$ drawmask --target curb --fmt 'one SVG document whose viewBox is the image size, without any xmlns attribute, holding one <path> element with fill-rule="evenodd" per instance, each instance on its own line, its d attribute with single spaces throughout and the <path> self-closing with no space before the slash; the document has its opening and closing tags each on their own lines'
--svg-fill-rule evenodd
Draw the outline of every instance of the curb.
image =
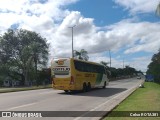
<svg viewBox="0 0 160 120">
<path fill-rule="evenodd" d="M 139 88 L 139 85 L 144 83 L 144 80 L 142 80 L 138 82 L 136 86 L 132 87 L 132 88 L 127 90 L 112 98 L 104 103 L 102 107 L 101 105 L 99 108 L 92 110 L 95 111 L 107 111 L 105 112 L 101 112 L 103 113 L 99 115 L 103 117 L 83 117 L 83 114 L 82 117 L 79 117 L 73 120 L 101 120 L 111 111 L 116 107 L 130 95 L 138 88 Z M 88 113 L 92 111 L 91 109 Z"/>
<path fill-rule="evenodd" d="M 142 81 L 139 82 L 139 84 L 138 82 L 136 86 L 128 90 L 123 92 L 115 98 L 113 98 L 113 101 L 110 101 L 105 105 L 109 107 L 103 111 L 107 111 L 106 114 L 101 115 L 104 116 L 97 119 L 96 118 L 91 120 L 102 120 L 104 117 L 106 115 L 115 108 L 129 96 L 137 89 L 138 89 L 140 84 L 144 84 L 144 80 Z"/>
</svg>

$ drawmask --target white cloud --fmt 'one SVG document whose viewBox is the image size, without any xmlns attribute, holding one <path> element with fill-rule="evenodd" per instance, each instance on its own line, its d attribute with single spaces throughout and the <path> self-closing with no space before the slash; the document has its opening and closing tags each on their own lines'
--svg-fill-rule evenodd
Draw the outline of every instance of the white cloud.
<svg viewBox="0 0 160 120">
<path fill-rule="evenodd" d="M 110 26 L 108 26 L 108 30 L 106 34 L 108 35 L 108 39 L 113 40 L 115 39 L 117 41 L 115 45 L 115 48 L 127 47 L 127 50 L 124 52 L 127 53 L 133 53 L 141 51 L 150 52 L 155 52 L 159 49 L 160 45 L 159 47 L 160 39 L 159 40 L 160 29 L 160 23 L 142 22 L 135 22 L 128 20 L 122 20 L 120 22 Z"/>
<path fill-rule="evenodd" d="M 79 0 L 69 0 L 71 1 L 65 0 L 49 0 L 44 3 L 39 2 L 39 0 L 0 0 L 0 24 L 0 28 L 5 28 L 5 29 L 9 28 L 12 24 L 16 23 L 20 24 L 20 27 L 26 28 L 30 30 L 35 30 L 34 28 L 37 26 L 43 25 L 44 26 L 47 24 L 52 24 L 54 25 L 55 20 L 57 22 L 61 22 L 65 16 L 69 14 L 69 11 L 65 9 L 62 9 L 62 7 L 68 5 L 72 3 L 74 3 Z"/>
<path fill-rule="evenodd" d="M 132 66 L 134 67 L 138 70 L 143 70 L 141 71 L 146 72 L 147 71 L 147 67 L 151 61 L 151 56 L 147 56 L 143 57 L 138 57 L 133 59 L 130 63 L 130 65 L 134 65 Z"/>
<path fill-rule="evenodd" d="M 100 53 L 91 54 L 90 57 L 90 61 L 93 61 L 99 63 L 102 61 L 104 61 L 108 63 L 108 66 L 110 66 L 110 59 L 109 54 L 108 54 L 105 52 L 102 53 L 98 54 Z M 115 58 L 111 57 L 111 67 L 120 68 L 124 67 L 123 66 L 123 61 L 121 60 L 119 60 Z"/>
<path fill-rule="evenodd" d="M 117 68 L 123 68 L 123 63 L 125 68 L 125 66 L 129 66 L 135 68 L 136 70 L 140 70 L 144 72 L 146 72 L 148 64 L 151 62 L 151 56 L 147 55 L 147 56 L 138 57 L 134 58 L 130 58 L 129 60 L 126 58 L 130 56 L 121 57 L 123 56 L 114 57 L 112 56 L 115 56 L 115 53 L 111 52 L 111 66 Z M 108 62 L 108 66 L 110 66 L 110 60 L 109 53 L 107 52 L 102 52 L 104 53 L 100 53 L 90 54 L 90 61 L 93 61 L 99 63 L 102 61 Z"/>
<path fill-rule="evenodd" d="M 109 61 L 108 57 L 106 57 L 102 54 L 101 53 L 105 52 L 110 49 L 113 51 L 117 50 L 118 51 L 122 48 L 126 49 L 125 53 L 127 54 L 131 54 L 137 52 L 143 51 L 148 52 L 155 52 L 159 49 L 159 45 L 160 23 L 143 22 L 139 22 L 133 19 L 123 20 L 115 24 L 106 27 L 102 29 L 94 25 L 93 20 L 94 19 L 85 18 L 79 13 L 81 12 L 71 12 L 63 21 L 60 25 L 57 30 L 53 35 L 54 37 L 53 41 L 54 55 L 59 56 L 71 56 L 71 29 L 68 28 L 68 26 L 72 26 L 76 24 L 77 25 L 74 29 L 74 49 L 79 50 L 83 48 L 87 50 L 89 52 L 90 60 L 93 61 L 99 62 L 103 60 L 104 61 Z M 143 68 L 141 69 L 146 70 L 146 67 L 149 62 L 146 58 L 146 62 L 140 62 L 135 65 L 138 69 Z M 122 61 L 115 58 L 112 58 L 114 68 L 115 67 L 122 67 L 123 62 Z M 132 66 L 132 63 L 127 63 L 126 61 L 126 64 L 131 64 Z"/>
<path fill-rule="evenodd" d="M 160 31 L 160 23 L 142 22 L 132 19 L 123 20 L 115 24 L 103 27 L 97 27 L 94 23 L 94 18 L 86 18 L 78 11 L 70 11 L 66 9 L 61 9 L 65 6 L 76 2 L 78 0 L 49 0 L 44 3 L 41 3 L 37 0 L 32 0 L 32 2 L 28 0 L 0 0 L 0 18 L 5 18 L 0 20 L 0 34 L 4 33 L 11 25 L 15 24 L 19 24 L 19 28 L 22 28 L 35 31 L 39 33 L 48 40 L 51 45 L 50 49 L 51 57 L 66 57 L 71 56 L 71 30 L 69 27 L 76 25 L 74 28 L 74 49 L 77 50 L 84 49 L 88 51 L 90 56 L 90 60 L 99 62 L 103 60 L 105 61 L 109 61 L 109 57 L 105 57 L 103 53 L 110 49 L 113 51 L 118 51 L 122 48 L 126 49 L 125 53 L 129 54 L 141 51 L 150 52 L 156 52 L 159 48 L 160 41 L 159 37 Z M 117 3 L 126 7 L 132 12 L 146 12 L 143 6 L 141 9 L 135 8 L 141 5 L 145 0 L 138 2 L 137 0 L 128 2 L 124 0 L 120 1 L 121 0 L 116 0 Z M 113 65 L 116 66 L 122 67 L 122 62 L 115 58 L 112 58 Z M 153 6 L 147 10 L 153 11 Z M 133 3 L 137 5 L 132 6 Z"/>
<path fill-rule="evenodd" d="M 156 7 L 160 1 L 158 0 L 114 0 L 115 2 L 116 3 L 124 7 L 125 7 L 125 9 L 129 10 L 131 14 L 142 13 L 146 13 L 155 12 L 156 8 Z"/>
</svg>

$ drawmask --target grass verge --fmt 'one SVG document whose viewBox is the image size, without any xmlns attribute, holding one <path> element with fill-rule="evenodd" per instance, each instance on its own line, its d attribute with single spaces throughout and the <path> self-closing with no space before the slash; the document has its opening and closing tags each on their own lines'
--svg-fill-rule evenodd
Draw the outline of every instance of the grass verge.
<svg viewBox="0 0 160 120">
<path fill-rule="evenodd" d="M 40 86 L 36 87 L 38 86 L 27 87 L 13 88 L 0 88 L 0 93 L 14 92 L 20 91 L 24 91 L 33 90 L 42 89 L 51 88 L 51 84 L 49 85 L 44 86 Z"/>
<path fill-rule="evenodd" d="M 117 114 L 121 114 L 120 116 L 126 112 L 123 113 L 123 111 L 154 111 L 159 111 L 159 115 L 160 113 L 160 85 L 152 82 L 145 82 L 144 85 L 145 86 L 144 88 L 140 88 L 138 89 L 134 92 L 127 98 L 118 106 L 110 113 L 106 116 L 103 120 L 135 120 L 160 120 L 160 117 L 125 117 L 126 116 L 122 117 L 114 117 L 115 115 L 118 116 Z"/>
</svg>

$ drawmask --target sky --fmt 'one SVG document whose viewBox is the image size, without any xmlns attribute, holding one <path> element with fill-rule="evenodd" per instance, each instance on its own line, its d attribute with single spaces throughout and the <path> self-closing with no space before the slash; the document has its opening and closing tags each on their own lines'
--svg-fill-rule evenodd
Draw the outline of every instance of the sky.
<svg viewBox="0 0 160 120">
<path fill-rule="evenodd" d="M 47 41 L 50 45 L 49 51 L 50 55 L 50 60 L 54 58 L 61 57 L 71 57 L 72 33 L 70 27 L 76 25 L 73 30 L 73 41 L 74 50 L 80 51 L 81 49 L 85 49 L 88 53 L 89 57 L 89 61 L 99 62 L 102 61 L 109 62 L 109 49 L 111 53 L 112 62 L 111 67 L 122 68 L 123 66 L 123 60 L 125 66 L 128 65 L 144 72 L 147 70 L 147 66 L 151 61 L 153 54 L 157 53 L 160 48 L 160 18 L 155 15 L 156 7 L 160 1 L 160 0 L 0 0 L 0 34 L 4 34 L 9 28 L 16 29 L 25 29 L 37 32 L 43 37 L 47 39 Z"/>
</svg>

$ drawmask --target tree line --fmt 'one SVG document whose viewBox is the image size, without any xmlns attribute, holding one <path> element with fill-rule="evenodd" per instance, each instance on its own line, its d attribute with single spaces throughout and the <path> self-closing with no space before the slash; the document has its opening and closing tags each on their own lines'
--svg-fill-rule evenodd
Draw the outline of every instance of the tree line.
<svg viewBox="0 0 160 120">
<path fill-rule="evenodd" d="M 143 75 L 143 72 L 139 71 L 138 72 L 135 68 L 128 66 L 128 65 L 123 68 L 121 68 L 109 67 L 108 64 L 110 64 L 104 61 L 101 61 L 100 64 L 102 64 L 107 68 L 108 74 L 109 79 L 112 80 L 124 78 L 128 78 L 137 76 L 138 75 Z"/>
<path fill-rule="evenodd" d="M 49 45 L 46 43 L 46 39 L 42 37 L 38 34 L 35 32 L 30 31 L 21 29 L 14 30 L 10 29 L 2 35 L 0 37 L 0 65 L 1 63 L 0 70 L 0 77 L 1 85 L 6 77 L 8 77 L 13 80 L 19 80 L 21 85 L 27 85 L 34 80 L 34 82 L 38 85 L 40 81 L 39 79 L 43 76 L 45 75 L 41 74 L 42 68 L 46 68 L 46 66 L 48 58 L 48 49 Z"/>
<path fill-rule="evenodd" d="M 46 67 L 46 65 L 48 61 L 48 51 L 49 45 L 45 39 L 35 32 L 30 31 L 21 29 L 17 30 L 14 30 L 10 29 L 2 35 L 0 37 L 0 85 L 4 83 L 2 82 L 8 77 L 14 81 L 15 80 L 16 80 L 20 81 L 20 85 L 29 85 L 29 83 L 34 83 L 37 85 L 44 83 L 42 82 L 50 81 L 50 69 Z M 100 62 L 106 67 L 109 72 L 108 71 L 108 76 L 112 79 L 125 77 L 127 76 L 131 77 L 140 74 L 138 73 L 143 74 L 141 71 L 137 71 L 136 69 L 129 66 L 125 66 L 125 68 L 120 68 L 108 67 L 108 63 L 103 61 Z M 151 74 L 154 75 L 155 81 L 160 83 L 160 51 L 159 49 L 158 53 L 154 54 L 151 62 L 148 66 L 147 74 Z M 88 61 L 89 58 L 88 53 L 85 49 L 81 49 L 80 51 L 74 51 L 74 56 L 75 58 L 83 60 Z"/>
<path fill-rule="evenodd" d="M 150 63 L 148 66 L 147 75 L 153 75 L 154 79 L 155 82 L 160 83 L 160 50 L 159 48 L 158 52 L 153 55 Z"/>
<path fill-rule="evenodd" d="M 123 78 L 137 76 L 138 74 L 142 74 L 140 75 L 144 74 L 140 71 L 137 71 L 136 69 L 129 66 L 125 66 L 125 68 L 117 68 L 111 67 L 111 69 L 108 65 L 108 62 L 102 61 L 99 63 L 103 65 L 107 68 L 107 73 L 109 78 L 113 80 L 119 78 Z M 80 51 L 75 50 L 74 53 L 74 58 L 80 59 L 81 60 L 88 61 L 89 59 L 88 53 L 85 49 L 81 49 Z"/>
</svg>

